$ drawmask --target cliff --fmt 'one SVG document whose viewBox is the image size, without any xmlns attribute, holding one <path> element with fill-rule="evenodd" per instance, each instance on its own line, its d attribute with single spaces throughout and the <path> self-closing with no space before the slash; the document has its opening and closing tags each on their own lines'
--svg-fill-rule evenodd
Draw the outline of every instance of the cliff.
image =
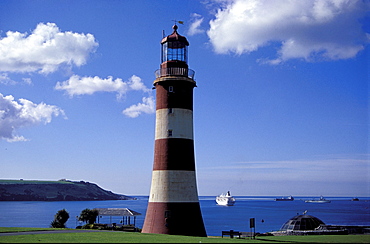
<svg viewBox="0 0 370 244">
<path fill-rule="evenodd" d="M 57 181 L 48 181 L 4 180 L 0 180 L 0 201 L 81 201 L 104 200 L 131 200 L 136 198 L 126 196 L 121 194 L 117 194 L 103 189 L 96 184 L 83 181 L 78 182 L 65 180 L 64 179 Z"/>
</svg>

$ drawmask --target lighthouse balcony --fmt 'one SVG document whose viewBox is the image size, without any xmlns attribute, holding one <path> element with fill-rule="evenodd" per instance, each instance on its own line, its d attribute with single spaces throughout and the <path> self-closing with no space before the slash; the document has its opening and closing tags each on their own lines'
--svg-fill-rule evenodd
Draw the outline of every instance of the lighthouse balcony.
<svg viewBox="0 0 370 244">
<path fill-rule="evenodd" d="M 157 79 L 158 78 L 166 76 L 181 76 L 186 77 L 192 79 L 194 79 L 195 71 L 187 68 L 174 67 L 171 67 L 167 68 L 162 68 L 155 71 L 155 75 Z"/>
</svg>

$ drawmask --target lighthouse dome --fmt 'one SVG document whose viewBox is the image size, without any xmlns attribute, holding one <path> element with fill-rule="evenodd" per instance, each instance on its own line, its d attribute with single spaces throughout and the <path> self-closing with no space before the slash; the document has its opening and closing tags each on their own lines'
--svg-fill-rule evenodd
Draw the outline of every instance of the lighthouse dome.
<svg viewBox="0 0 370 244">
<path fill-rule="evenodd" d="M 177 33 L 178 26 L 176 24 L 172 27 L 173 29 L 173 33 L 167 36 L 162 39 L 161 44 L 163 44 L 167 42 L 175 42 L 179 44 L 181 43 L 183 45 L 179 45 L 179 47 L 188 46 L 189 46 L 189 41 L 188 43 L 187 38 Z"/>
</svg>

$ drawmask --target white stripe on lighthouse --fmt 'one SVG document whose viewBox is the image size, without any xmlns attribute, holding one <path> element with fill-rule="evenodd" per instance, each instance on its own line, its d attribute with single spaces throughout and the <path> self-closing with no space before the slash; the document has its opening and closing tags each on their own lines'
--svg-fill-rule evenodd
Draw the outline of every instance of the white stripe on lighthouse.
<svg viewBox="0 0 370 244">
<path fill-rule="evenodd" d="M 155 139 L 176 138 L 190 139 L 193 140 L 193 111 L 188 109 L 174 108 L 165 108 L 156 110 L 156 122 Z M 169 136 L 169 131 L 171 131 L 171 136 Z"/>
<path fill-rule="evenodd" d="M 188 171 L 166 170 L 156 170 L 152 172 L 152 180 L 150 194 L 149 202 L 199 202 L 196 184 L 196 176 L 195 171 Z"/>
</svg>

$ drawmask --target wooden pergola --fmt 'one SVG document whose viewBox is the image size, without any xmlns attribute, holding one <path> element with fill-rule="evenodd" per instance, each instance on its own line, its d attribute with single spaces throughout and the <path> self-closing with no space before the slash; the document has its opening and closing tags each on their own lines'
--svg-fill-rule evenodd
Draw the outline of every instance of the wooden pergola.
<svg viewBox="0 0 370 244">
<path fill-rule="evenodd" d="M 98 221 L 99 223 L 100 216 L 110 216 L 110 224 L 112 224 L 112 216 L 122 216 L 122 224 L 125 225 L 129 225 L 131 224 L 130 221 L 133 216 L 133 224 L 135 227 L 136 217 L 137 216 L 141 215 L 142 214 L 128 208 L 94 208 L 95 211 L 96 209 L 99 213 L 99 216 Z"/>
</svg>

